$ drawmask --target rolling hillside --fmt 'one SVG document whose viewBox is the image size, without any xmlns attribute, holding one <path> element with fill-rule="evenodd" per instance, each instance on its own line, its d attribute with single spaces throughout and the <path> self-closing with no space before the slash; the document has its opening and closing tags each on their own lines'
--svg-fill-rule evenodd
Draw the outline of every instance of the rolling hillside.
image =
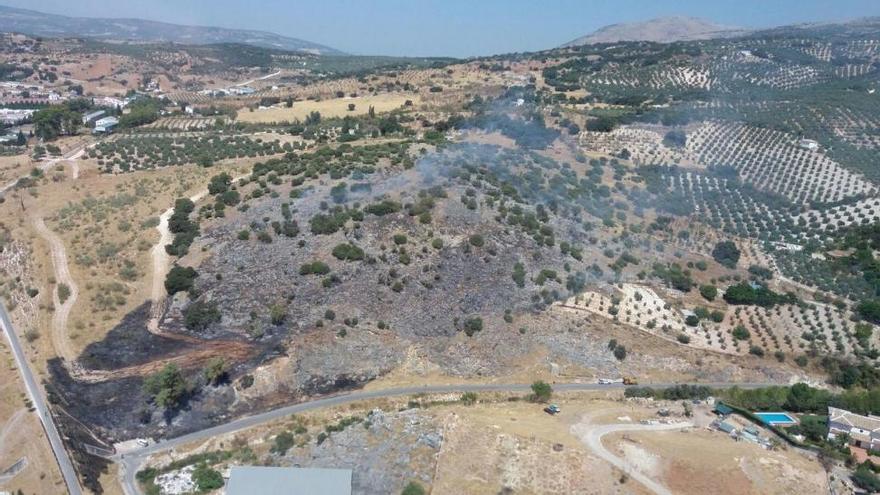
<svg viewBox="0 0 880 495">
<path fill-rule="evenodd" d="M 200 26 L 189 26 L 139 19 L 122 19 L 71 17 L 44 13 L 31 10 L 0 6 L 0 32 L 17 32 L 31 35 L 51 37 L 80 37 L 107 40 L 124 40 L 148 42 L 170 42 L 191 44 L 241 43 L 270 48 L 295 51 L 300 51 L 324 55 L 342 54 L 338 50 L 311 42 L 263 31 L 247 30 Z"/>
</svg>

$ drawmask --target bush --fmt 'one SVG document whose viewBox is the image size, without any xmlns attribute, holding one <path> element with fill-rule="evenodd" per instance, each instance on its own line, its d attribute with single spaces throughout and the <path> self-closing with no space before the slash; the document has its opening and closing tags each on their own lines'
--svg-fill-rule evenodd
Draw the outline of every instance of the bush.
<svg viewBox="0 0 880 495">
<path fill-rule="evenodd" d="M 865 463 L 857 468 L 851 477 L 854 483 L 861 488 L 871 493 L 880 492 L 880 479 Z"/>
<path fill-rule="evenodd" d="M 393 237 L 393 242 L 397 245 L 402 245 L 407 243 L 407 236 L 403 234 L 395 234 Z"/>
<path fill-rule="evenodd" d="M 364 259 L 365 252 L 359 247 L 350 243 L 343 243 L 334 247 L 331 254 L 338 259 L 345 261 L 355 261 Z"/>
<path fill-rule="evenodd" d="M 211 468 L 204 463 L 200 463 L 193 471 L 192 478 L 201 493 L 219 489 L 225 485 L 221 473 Z"/>
<path fill-rule="evenodd" d="M 750 333 L 745 327 L 741 325 L 737 325 L 732 331 L 732 335 L 734 339 L 742 341 L 750 339 Z"/>
<path fill-rule="evenodd" d="M 483 320 L 479 317 L 472 317 L 465 320 L 464 325 L 464 331 L 467 336 L 470 337 L 483 329 Z"/>
<path fill-rule="evenodd" d="M 731 269 L 735 269 L 741 254 L 735 243 L 731 241 L 723 241 L 718 243 L 717 243 L 713 250 L 712 255 L 715 260 L 722 265 Z"/>
<path fill-rule="evenodd" d="M 708 301 L 713 301 L 717 296 L 717 289 L 714 285 L 710 285 L 701 285 L 699 289 L 701 296 Z"/>
<path fill-rule="evenodd" d="M 695 315 L 688 315 L 685 319 L 686 326 L 687 325 L 692 327 L 696 327 L 699 323 L 699 319 L 700 318 Z"/>
<path fill-rule="evenodd" d="M 169 363 L 160 371 L 146 379 L 143 386 L 144 390 L 155 404 L 162 408 L 171 410 L 177 408 L 187 393 L 187 384 L 182 374 L 177 366 L 173 363 Z"/>
<path fill-rule="evenodd" d="M 760 357 L 763 357 L 765 353 L 762 347 L 752 345 L 749 350 L 750 354 Z"/>
<path fill-rule="evenodd" d="M 57 294 L 59 300 L 63 305 L 70 296 L 71 292 L 70 287 L 66 284 L 60 282 L 57 287 Z"/>
<path fill-rule="evenodd" d="M 627 354 L 627 351 L 624 345 L 616 345 L 613 351 L 613 355 L 619 360 L 622 361 L 626 358 Z"/>
<path fill-rule="evenodd" d="M 194 279 L 199 275 L 192 267 L 182 267 L 178 265 L 174 265 L 166 276 L 164 285 L 169 296 L 182 291 L 190 291 L 194 284 Z"/>
<path fill-rule="evenodd" d="M 401 493 L 401 495 L 425 495 L 426 491 L 418 482 L 410 481 L 406 486 Z"/>
<path fill-rule="evenodd" d="M 382 216 L 400 211 L 402 207 L 399 203 L 389 200 L 383 200 L 383 201 L 369 205 L 364 208 L 364 212 L 378 216 Z"/>
<path fill-rule="evenodd" d="M 188 306 L 183 312 L 185 327 L 194 331 L 201 331 L 206 329 L 212 324 L 221 321 L 221 314 L 214 302 L 208 302 L 196 301 Z"/>
<path fill-rule="evenodd" d="M 431 244 L 434 249 L 438 250 L 442 249 L 444 244 L 441 238 L 434 238 L 431 243 Z"/>
<path fill-rule="evenodd" d="M 300 275 L 325 275 L 330 273 L 330 268 L 326 263 L 319 261 L 313 261 L 313 262 L 304 264 L 300 267 L 299 271 Z"/>
<path fill-rule="evenodd" d="M 209 360 L 203 372 L 206 382 L 211 385 L 217 385 L 226 380 L 228 376 L 226 368 L 226 364 L 224 358 L 220 357 L 215 357 Z"/>
<path fill-rule="evenodd" d="M 294 446 L 294 435 L 291 433 L 286 431 L 278 434 L 274 439 L 273 444 L 270 449 L 271 453 L 282 455 L 286 454 L 289 449 Z"/>
<path fill-rule="evenodd" d="M 552 387 L 548 384 L 544 382 L 539 380 L 534 382 L 531 386 L 532 394 L 529 399 L 535 402 L 545 402 L 549 401 L 552 396 Z"/>
<path fill-rule="evenodd" d="M 683 334 L 679 334 L 677 338 L 678 342 L 682 343 L 683 344 L 689 344 L 690 342 L 690 338 L 688 335 L 681 333 Z"/>
<path fill-rule="evenodd" d="M 473 246 L 477 247 L 481 247 L 484 246 L 484 239 L 482 235 L 476 234 L 469 236 L 469 243 Z"/>
<path fill-rule="evenodd" d="M 523 288 L 525 284 L 525 272 L 524 267 L 522 263 L 517 262 L 514 266 L 512 277 L 514 281 L 518 287 Z"/>
</svg>

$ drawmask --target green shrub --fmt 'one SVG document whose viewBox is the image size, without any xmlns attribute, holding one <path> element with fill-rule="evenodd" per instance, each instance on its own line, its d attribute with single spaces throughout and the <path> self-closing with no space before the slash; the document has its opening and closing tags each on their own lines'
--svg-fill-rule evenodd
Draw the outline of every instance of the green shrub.
<svg viewBox="0 0 880 495">
<path fill-rule="evenodd" d="M 702 297 L 709 301 L 713 301 L 717 296 L 717 288 L 713 285 L 701 285 L 699 289 L 700 293 Z"/>
<path fill-rule="evenodd" d="M 536 402 L 546 402 L 550 400 L 552 396 L 552 387 L 545 382 L 539 380 L 534 382 L 531 386 L 532 394 L 529 399 Z"/>
<path fill-rule="evenodd" d="M 221 319 L 221 314 L 217 307 L 216 303 L 197 301 L 188 306 L 183 312 L 185 327 L 191 330 L 198 331 L 206 330 L 212 324 L 219 322 Z"/>
<path fill-rule="evenodd" d="M 350 243 L 343 243 L 335 246 L 332 251 L 332 255 L 338 259 L 345 261 L 354 261 L 363 260 L 365 253 L 360 247 Z"/>
<path fill-rule="evenodd" d="M 477 316 L 466 319 L 464 323 L 464 330 L 465 334 L 469 337 L 473 336 L 475 333 L 480 332 L 483 328 L 483 322 L 481 318 Z"/>
<path fill-rule="evenodd" d="M 750 333 L 745 327 L 741 325 L 737 325 L 732 331 L 732 335 L 734 339 L 742 341 L 750 339 Z"/>
<path fill-rule="evenodd" d="M 182 267 L 178 265 L 174 265 L 166 276 L 164 284 L 168 295 L 173 295 L 178 292 L 191 290 L 194 284 L 194 281 L 198 274 L 192 267 Z"/>
<path fill-rule="evenodd" d="M 314 262 L 302 264 L 299 270 L 299 275 L 325 275 L 330 273 L 330 268 L 326 263 L 319 261 L 312 261 Z"/>
</svg>

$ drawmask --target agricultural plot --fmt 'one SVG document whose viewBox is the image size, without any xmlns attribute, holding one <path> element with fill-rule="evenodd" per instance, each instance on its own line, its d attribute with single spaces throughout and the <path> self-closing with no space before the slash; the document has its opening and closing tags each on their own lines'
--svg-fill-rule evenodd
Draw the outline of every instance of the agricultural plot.
<svg viewBox="0 0 880 495">
<path fill-rule="evenodd" d="M 318 101 L 308 101 L 295 102 L 291 108 L 280 105 L 248 112 L 240 112 L 237 118 L 238 121 L 251 123 L 269 123 L 292 122 L 296 120 L 304 121 L 313 112 L 319 112 L 322 117 L 344 117 L 348 115 L 354 116 L 367 114 L 371 106 L 377 114 L 403 108 L 408 101 L 413 105 L 419 103 L 419 98 L 414 95 L 393 93 L 372 96 L 336 98 Z"/>
<path fill-rule="evenodd" d="M 769 355 L 782 352 L 789 356 L 808 353 L 824 355 L 850 356 L 859 351 L 859 344 L 855 335 L 855 325 L 849 319 L 849 315 L 845 312 L 827 305 L 807 304 L 802 306 L 792 305 L 779 305 L 772 308 L 764 308 L 757 306 L 741 306 L 730 310 L 716 331 L 719 338 L 724 338 L 725 346 L 733 348 L 736 353 L 761 354 L 756 348 Z M 746 330 L 737 332 L 738 327 Z"/>
<path fill-rule="evenodd" d="M 607 69 L 594 75 L 585 76 L 583 81 L 588 90 L 600 89 L 604 87 L 622 87 L 634 89 L 642 88 L 654 90 L 667 89 L 679 90 L 696 89 L 711 89 L 715 80 L 707 67 L 696 65 L 684 65 L 680 66 L 662 66 L 646 69 L 621 66 Z"/>
<path fill-rule="evenodd" d="M 289 143 L 281 144 L 279 140 L 267 141 L 241 136 L 227 136 L 211 135 L 200 137 L 153 137 L 140 135 L 133 137 L 122 137 L 113 141 L 101 142 L 89 150 L 88 157 L 97 160 L 98 165 L 106 172 L 125 172 L 133 170 L 151 169 L 189 163 L 198 163 L 208 166 L 217 161 L 234 158 L 269 156 L 292 151 L 294 147 Z"/>
<path fill-rule="evenodd" d="M 669 165 L 678 164 L 685 160 L 685 155 L 679 149 L 667 147 L 663 142 L 662 128 L 656 129 L 630 126 L 615 129 L 610 132 L 596 132 L 586 131 L 581 133 L 579 137 L 580 145 L 587 151 L 616 156 L 628 156 L 635 166 L 649 165 Z"/>
<path fill-rule="evenodd" d="M 707 122 L 688 135 L 687 152 L 696 162 L 708 165 L 727 165 L 735 167 L 742 178 L 760 189 L 782 195 L 796 203 L 821 202 L 828 203 L 840 201 L 850 197 L 876 193 L 876 187 L 861 176 L 848 170 L 818 150 L 811 150 L 800 147 L 795 137 L 778 131 L 733 123 Z"/>
<path fill-rule="evenodd" d="M 142 127 L 148 129 L 175 131 L 193 131 L 204 130 L 213 126 L 218 122 L 218 117 L 167 117 Z M 229 121 L 226 117 L 220 116 L 219 120 L 224 123 Z"/>
<path fill-rule="evenodd" d="M 675 307 L 667 299 L 672 300 L 676 295 L 669 295 L 666 300 L 652 288 L 642 285 L 623 283 L 609 295 L 596 290 L 585 292 L 554 305 L 560 310 L 592 313 L 627 325 L 659 337 L 692 347 L 730 354 L 785 357 L 804 354 L 850 356 L 863 350 L 856 336 L 855 324 L 850 321 L 848 312 L 825 305 L 808 303 L 803 305 L 778 305 L 771 308 L 756 306 L 731 306 L 717 313 L 716 319 L 701 317 L 697 323 L 687 324 L 688 316 L 695 315 L 694 311 Z M 875 335 L 869 342 L 869 346 L 876 346 L 879 340 Z"/>
<path fill-rule="evenodd" d="M 623 323 L 656 336 L 675 341 L 681 335 L 686 335 L 690 338 L 688 344 L 696 347 L 714 349 L 721 346 L 713 346 L 711 336 L 685 325 L 686 314 L 680 309 L 675 308 L 648 286 L 624 283 L 611 296 L 598 291 L 588 291 L 554 305 L 563 310 L 588 312 Z"/>
</svg>

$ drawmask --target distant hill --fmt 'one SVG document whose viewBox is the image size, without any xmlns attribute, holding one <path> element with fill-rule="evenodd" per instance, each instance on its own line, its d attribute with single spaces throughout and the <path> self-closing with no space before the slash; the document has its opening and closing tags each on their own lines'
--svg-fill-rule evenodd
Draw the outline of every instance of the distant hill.
<svg viewBox="0 0 880 495">
<path fill-rule="evenodd" d="M 649 41 L 665 43 L 669 42 L 729 37 L 747 34 L 749 30 L 717 24 L 705 19 L 682 16 L 673 16 L 652 19 L 644 22 L 622 23 L 605 26 L 588 35 L 580 37 L 561 46 L 568 47 L 599 43 L 610 43 L 622 41 Z"/>
<path fill-rule="evenodd" d="M 307 41 L 262 31 L 231 29 L 215 27 L 189 26 L 139 19 L 124 19 L 69 17 L 10 7 L 0 5 L 0 31 L 48 37 L 77 37 L 107 40 L 124 40 L 146 42 L 170 42 L 190 44 L 240 43 L 269 48 L 323 54 L 337 55 L 343 53 L 335 49 Z"/>
</svg>

